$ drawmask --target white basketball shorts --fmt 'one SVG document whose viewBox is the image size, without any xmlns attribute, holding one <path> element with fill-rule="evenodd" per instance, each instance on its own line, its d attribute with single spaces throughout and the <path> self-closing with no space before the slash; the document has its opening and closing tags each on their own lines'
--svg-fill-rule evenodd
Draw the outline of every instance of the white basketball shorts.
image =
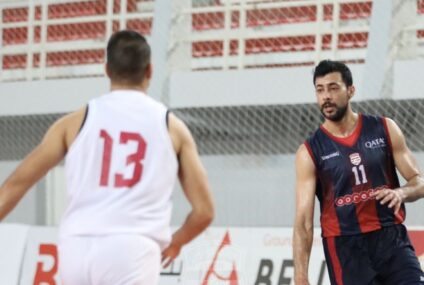
<svg viewBox="0 0 424 285">
<path fill-rule="evenodd" d="M 158 284 L 161 265 L 161 254 L 160 249 L 157 243 L 150 239 L 139 235 L 107 235 L 103 236 L 79 236 L 62 238 L 59 242 L 59 271 L 63 285 L 154 285 Z"/>
</svg>

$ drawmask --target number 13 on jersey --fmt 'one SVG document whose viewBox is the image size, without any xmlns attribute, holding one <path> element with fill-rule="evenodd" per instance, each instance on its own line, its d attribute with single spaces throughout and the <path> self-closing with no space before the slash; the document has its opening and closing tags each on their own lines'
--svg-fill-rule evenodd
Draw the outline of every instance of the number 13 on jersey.
<svg viewBox="0 0 424 285">
<path fill-rule="evenodd" d="M 114 158 L 117 159 L 126 159 L 126 166 L 134 164 L 134 169 L 131 177 L 126 179 L 122 173 L 114 173 L 114 187 L 118 188 L 127 187 L 132 187 L 142 179 L 143 167 L 142 160 L 144 159 L 147 145 L 145 140 L 140 134 L 131 132 L 121 132 L 119 138 L 119 144 L 126 144 L 131 141 L 136 142 L 137 146 L 136 152 L 128 155 L 124 158 Z M 102 129 L 100 132 L 100 138 L 104 140 L 103 151 L 100 180 L 100 186 L 109 187 L 110 170 L 111 164 L 114 145 L 114 140 L 110 134 L 106 130 Z"/>
</svg>

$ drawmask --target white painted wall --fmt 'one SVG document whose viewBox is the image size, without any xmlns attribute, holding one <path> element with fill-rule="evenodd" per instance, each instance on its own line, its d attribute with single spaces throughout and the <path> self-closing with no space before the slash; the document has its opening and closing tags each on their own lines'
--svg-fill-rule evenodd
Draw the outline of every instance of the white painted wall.
<svg viewBox="0 0 424 285">
<path fill-rule="evenodd" d="M 169 106 L 173 108 L 217 106 L 256 105 L 309 103 L 315 102 L 314 90 L 312 82 L 312 67 L 295 67 L 288 68 L 217 71 L 189 72 L 176 72 L 172 74 L 170 79 Z M 71 79 L 5 83 L 0 83 L 0 116 L 68 112 L 75 110 L 86 104 L 87 100 L 108 92 L 109 84 L 107 77 L 97 78 Z M 395 61 L 394 71 L 395 75 L 393 99 L 424 98 L 424 81 L 421 77 L 424 72 L 424 60 L 419 61 Z M 372 99 L 379 99 L 377 94 L 362 94 L 364 65 L 360 64 L 350 65 L 353 75 L 354 81 L 357 91 L 354 100 L 358 101 Z"/>
<path fill-rule="evenodd" d="M 412 60 L 396 61 L 394 65 L 394 94 L 393 99 L 405 99 L 420 98 L 424 98 L 424 82 L 423 78 L 424 72 L 424 59 L 420 60 Z"/>
<path fill-rule="evenodd" d="M 194 107 L 217 106 L 290 104 L 315 102 L 314 88 L 312 79 L 313 75 L 313 67 L 295 67 L 291 68 L 256 69 L 217 71 L 187 72 L 177 72 L 171 75 L 170 86 L 170 105 L 177 108 L 182 107 Z M 352 71 L 354 80 L 357 90 L 356 100 L 361 100 L 363 96 L 361 93 L 362 74 L 364 66 L 360 64 L 350 66 Z"/>
<path fill-rule="evenodd" d="M 109 83 L 106 77 L 100 78 L 92 78 L 70 79 L 34 81 L 0 83 L 0 99 L 2 103 L 0 105 L 0 116 L 13 115 L 40 114 L 68 112 L 76 110 L 85 105 L 87 101 L 106 92 L 109 88 Z"/>
</svg>

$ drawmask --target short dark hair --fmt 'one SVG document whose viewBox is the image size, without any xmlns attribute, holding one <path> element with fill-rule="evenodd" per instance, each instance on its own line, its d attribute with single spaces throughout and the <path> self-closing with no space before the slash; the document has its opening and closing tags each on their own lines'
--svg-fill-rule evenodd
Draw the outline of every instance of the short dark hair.
<svg viewBox="0 0 424 285">
<path fill-rule="evenodd" d="M 313 84 L 315 85 L 317 76 L 318 77 L 322 77 L 330 73 L 335 72 L 339 72 L 341 75 L 343 81 L 347 87 L 349 87 L 353 85 L 353 81 L 352 74 L 350 70 L 347 65 L 343 63 L 338 61 L 327 60 L 323 60 L 315 67 L 314 71 L 313 80 Z"/>
<path fill-rule="evenodd" d="M 122 30 L 124 31 L 119 31 L 113 34 L 110 39 L 107 46 L 107 64 L 111 80 L 125 82 L 132 84 L 138 84 L 142 82 L 145 76 L 146 69 L 151 59 L 151 49 L 144 36 L 134 31 L 128 30 Z"/>
</svg>

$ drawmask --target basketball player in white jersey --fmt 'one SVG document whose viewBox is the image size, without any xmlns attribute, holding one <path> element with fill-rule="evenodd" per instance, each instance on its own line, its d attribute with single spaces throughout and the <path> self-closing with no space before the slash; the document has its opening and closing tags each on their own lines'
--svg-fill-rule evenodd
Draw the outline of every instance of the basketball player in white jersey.
<svg viewBox="0 0 424 285">
<path fill-rule="evenodd" d="M 122 31 L 114 34 L 108 42 L 106 71 L 111 83 L 111 92 L 90 101 L 87 106 L 60 119 L 51 126 L 40 143 L 23 161 L 0 188 L 0 219 L 4 218 L 33 185 L 65 157 L 68 204 L 60 226 L 59 246 L 60 274 L 64 285 L 154 285 L 158 283 L 161 261 L 164 266 L 169 265 L 178 255 L 182 247 L 198 235 L 210 224 L 214 214 L 214 208 L 204 169 L 199 158 L 195 143 L 190 132 L 183 122 L 168 112 L 165 106 L 147 96 L 146 92 L 152 75 L 152 66 L 150 62 L 150 48 L 144 37 L 134 31 Z M 169 227 L 172 208 L 171 193 L 178 175 L 184 192 L 193 209 L 184 223 L 172 236 Z"/>
</svg>

